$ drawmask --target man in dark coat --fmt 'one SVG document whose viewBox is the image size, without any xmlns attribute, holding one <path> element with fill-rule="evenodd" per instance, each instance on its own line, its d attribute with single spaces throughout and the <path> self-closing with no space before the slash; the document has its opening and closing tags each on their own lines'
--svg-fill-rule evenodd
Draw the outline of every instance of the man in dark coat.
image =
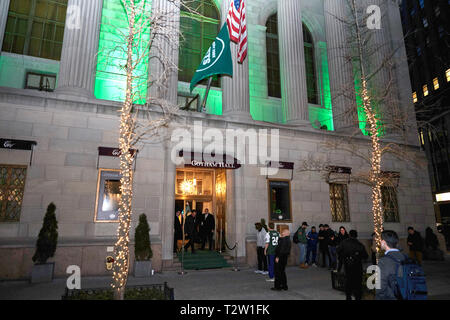
<svg viewBox="0 0 450 320">
<path fill-rule="evenodd" d="M 409 234 L 407 239 L 407 243 L 409 247 L 409 254 L 410 258 L 416 260 L 420 266 L 422 264 L 423 246 L 423 240 L 419 232 L 415 231 L 413 227 L 408 227 L 408 232 Z"/>
<path fill-rule="evenodd" d="M 183 216 L 181 215 L 181 211 L 177 211 L 174 220 L 174 247 L 173 251 L 175 252 L 177 251 L 178 243 L 179 240 L 182 240 L 183 236 L 183 230 L 182 232 L 183 222 Z"/>
<path fill-rule="evenodd" d="M 195 252 L 195 247 L 194 249 L 195 241 L 196 237 L 197 238 L 198 234 L 198 230 L 200 221 L 198 217 L 196 216 L 196 212 L 194 209 L 191 214 L 186 218 L 185 227 L 185 237 L 190 240 L 185 248 L 186 252 L 190 246 L 192 254 L 196 253 Z"/>
<path fill-rule="evenodd" d="M 407 257 L 398 250 L 397 247 L 399 240 L 397 233 L 394 231 L 386 230 L 381 233 L 382 242 L 381 243 L 381 248 L 385 251 L 385 255 L 379 259 L 378 265 L 380 274 L 380 289 L 376 289 L 376 300 L 396 300 L 397 298 L 395 295 L 395 287 L 390 283 L 389 279 L 396 275 L 398 264 L 396 261 L 403 261 Z"/>
<path fill-rule="evenodd" d="M 278 244 L 275 251 L 275 278 L 274 287 L 270 289 L 278 291 L 283 290 L 288 290 L 286 273 L 285 270 L 287 262 L 291 249 L 291 245 L 290 234 L 289 229 L 284 229 L 279 239 Z"/>
<path fill-rule="evenodd" d="M 362 261 L 367 259 L 368 255 L 363 244 L 357 240 L 357 231 L 352 229 L 349 233 L 349 238 L 342 241 L 337 249 L 338 254 L 344 267 L 345 277 L 345 291 L 347 300 L 352 300 L 352 295 L 354 295 L 356 300 L 361 300 L 362 296 L 362 288 L 363 270 Z"/>
<path fill-rule="evenodd" d="M 319 241 L 319 251 L 322 258 L 323 264 L 322 262 L 322 267 L 326 267 L 327 265 L 327 259 L 329 264 L 330 260 L 330 259 L 327 240 L 327 232 L 322 224 L 320 224 L 319 227 L 318 239 Z"/>
<path fill-rule="evenodd" d="M 200 229 L 201 233 L 202 245 L 201 249 L 204 250 L 205 248 L 206 240 L 208 240 L 209 246 L 209 250 L 213 250 L 213 238 L 215 227 L 215 221 L 214 217 L 211 213 L 210 214 L 208 209 L 206 207 L 205 212 L 202 216 L 201 227 Z"/>
</svg>

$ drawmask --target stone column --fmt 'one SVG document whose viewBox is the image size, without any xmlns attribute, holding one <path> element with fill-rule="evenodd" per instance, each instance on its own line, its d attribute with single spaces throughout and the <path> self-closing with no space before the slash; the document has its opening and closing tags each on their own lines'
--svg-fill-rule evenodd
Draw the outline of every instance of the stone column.
<svg viewBox="0 0 450 320">
<path fill-rule="evenodd" d="M 151 51 L 149 62 L 149 83 L 153 83 L 148 91 L 148 98 L 150 103 L 152 98 L 162 98 L 167 100 L 174 105 L 177 103 L 178 66 L 180 15 L 180 9 L 178 4 L 167 0 L 153 0 L 152 5 L 152 14 L 154 18 L 161 22 L 163 30 L 161 35 L 156 35 L 154 41 Z"/>
<path fill-rule="evenodd" d="M 336 131 L 353 131 L 358 128 L 358 122 L 356 100 L 354 92 L 354 80 L 352 63 L 348 58 L 351 54 L 349 49 L 348 38 L 349 29 L 342 20 L 348 17 L 349 11 L 347 5 L 347 0 L 324 0 L 324 6 L 325 24 L 330 81 L 334 126 Z"/>
<path fill-rule="evenodd" d="M 8 16 L 10 1 L 11 0 L 0 0 L 0 55 L 1 53 L 1 52 L 3 44 L 4 35 L 6 27 L 6 24 Z"/>
<path fill-rule="evenodd" d="M 396 50 L 393 58 L 395 65 L 395 73 L 397 81 L 398 93 L 398 97 L 404 113 L 407 115 L 407 130 L 408 142 L 414 145 L 419 145 L 419 141 L 417 137 L 417 126 L 415 110 L 412 100 L 412 91 L 407 56 L 404 41 L 404 37 L 399 7 L 396 1 L 388 1 L 388 10 L 387 8 L 389 22 L 391 33 L 391 37 L 392 47 Z"/>
<path fill-rule="evenodd" d="M 103 0 L 69 0 L 68 5 L 68 14 L 66 20 L 58 81 L 57 92 L 64 94 L 88 97 L 92 98 L 94 89 L 95 76 L 101 18 Z M 76 10 L 70 11 L 71 8 Z"/>
<path fill-rule="evenodd" d="M 250 121 L 252 120 L 250 113 L 249 88 L 249 56 L 247 56 L 241 65 L 237 61 L 238 45 L 232 42 L 230 43 L 233 66 L 233 77 L 225 76 L 222 77 L 222 90 L 223 100 L 222 111 L 223 115 L 231 119 Z M 221 25 L 226 22 L 227 15 L 230 7 L 230 0 L 222 0 L 222 20 Z M 248 24 L 249 20 L 247 10 L 247 33 L 248 31 Z"/>
<path fill-rule="evenodd" d="M 164 146 L 165 157 L 164 168 L 164 179 L 162 208 L 160 230 L 162 242 L 162 247 L 161 251 L 163 268 L 171 265 L 173 261 L 174 224 L 175 206 L 175 181 L 176 167 L 171 158 L 171 145 L 168 141 Z"/>
<path fill-rule="evenodd" d="M 309 118 L 307 94 L 306 72 L 304 50 L 304 43 L 302 25 L 301 5 L 299 0 L 283 0 L 278 2 L 278 24 L 279 42 L 282 102 L 283 110 L 287 122 L 296 125 L 309 125 Z"/>
</svg>

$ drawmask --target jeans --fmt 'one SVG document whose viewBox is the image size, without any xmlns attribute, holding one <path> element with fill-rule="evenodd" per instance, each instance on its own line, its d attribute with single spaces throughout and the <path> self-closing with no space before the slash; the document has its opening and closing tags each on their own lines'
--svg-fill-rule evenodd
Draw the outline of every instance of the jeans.
<svg viewBox="0 0 450 320">
<path fill-rule="evenodd" d="M 317 244 L 316 246 L 309 246 L 307 247 L 306 262 L 309 264 L 316 263 L 317 248 Z M 312 252 L 312 260 L 310 260 L 310 256 Z"/>
<path fill-rule="evenodd" d="M 335 268 L 336 268 L 336 260 L 337 262 L 336 253 L 336 247 L 334 246 L 329 246 L 330 262 L 330 267 Z"/>
<path fill-rule="evenodd" d="M 275 255 L 268 255 L 268 266 L 269 278 L 272 279 L 274 278 L 274 271 L 275 259 Z"/>
<path fill-rule="evenodd" d="M 320 249 L 320 253 L 322 261 L 322 267 L 325 267 L 330 266 L 330 258 L 329 251 L 328 247 L 321 247 Z"/>
<path fill-rule="evenodd" d="M 298 242 L 298 246 L 300 250 L 299 261 L 300 264 L 304 264 L 305 262 L 306 254 L 307 244 L 299 243 Z"/>
</svg>

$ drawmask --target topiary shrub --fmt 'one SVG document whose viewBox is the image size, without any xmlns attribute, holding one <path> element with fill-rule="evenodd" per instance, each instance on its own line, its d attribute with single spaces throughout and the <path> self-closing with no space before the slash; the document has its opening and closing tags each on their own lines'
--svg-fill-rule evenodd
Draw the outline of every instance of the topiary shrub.
<svg viewBox="0 0 450 320">
<path fill-rule="evenodd" d="M 136 228 L 135 233 L 135 261 L 146 261 L 151 259 L 153 255 L 151 247 L 150 238 L 149 234 L 150 230 L 147 220 L 146 214 L 141 214 L 139 217 L 139 222 Z"/>
<path fill-rule="evenodd" d="M 39 233 L 36 245 L 36 251 L 32 259 L 36 264 L 44 264 L 47 262 L 48 258 L 53 257 L 56 250 L 57 244 L 58 234 L 57 230 L 58 228 L 58 224 L 55 213 L 56 207 L 52 202 L 48 206 L 47 211 L 44 217 L 43 225 Z"/>
</svg>

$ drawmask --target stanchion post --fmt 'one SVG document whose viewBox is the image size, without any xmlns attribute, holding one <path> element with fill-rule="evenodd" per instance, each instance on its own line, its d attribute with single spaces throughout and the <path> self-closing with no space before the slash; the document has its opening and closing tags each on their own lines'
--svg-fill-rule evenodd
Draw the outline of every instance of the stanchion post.
<svg viewBox="0 0 450 320">
<path fill-rule="evenodd" d="M 233 271 L 240 271 L 238 267 L 237 266 L 237 256 L 238 244 L 236 241 L 235 246 L 235 260 L 234 258 L 235 262 L 235 265 Z"/>
</svg>

